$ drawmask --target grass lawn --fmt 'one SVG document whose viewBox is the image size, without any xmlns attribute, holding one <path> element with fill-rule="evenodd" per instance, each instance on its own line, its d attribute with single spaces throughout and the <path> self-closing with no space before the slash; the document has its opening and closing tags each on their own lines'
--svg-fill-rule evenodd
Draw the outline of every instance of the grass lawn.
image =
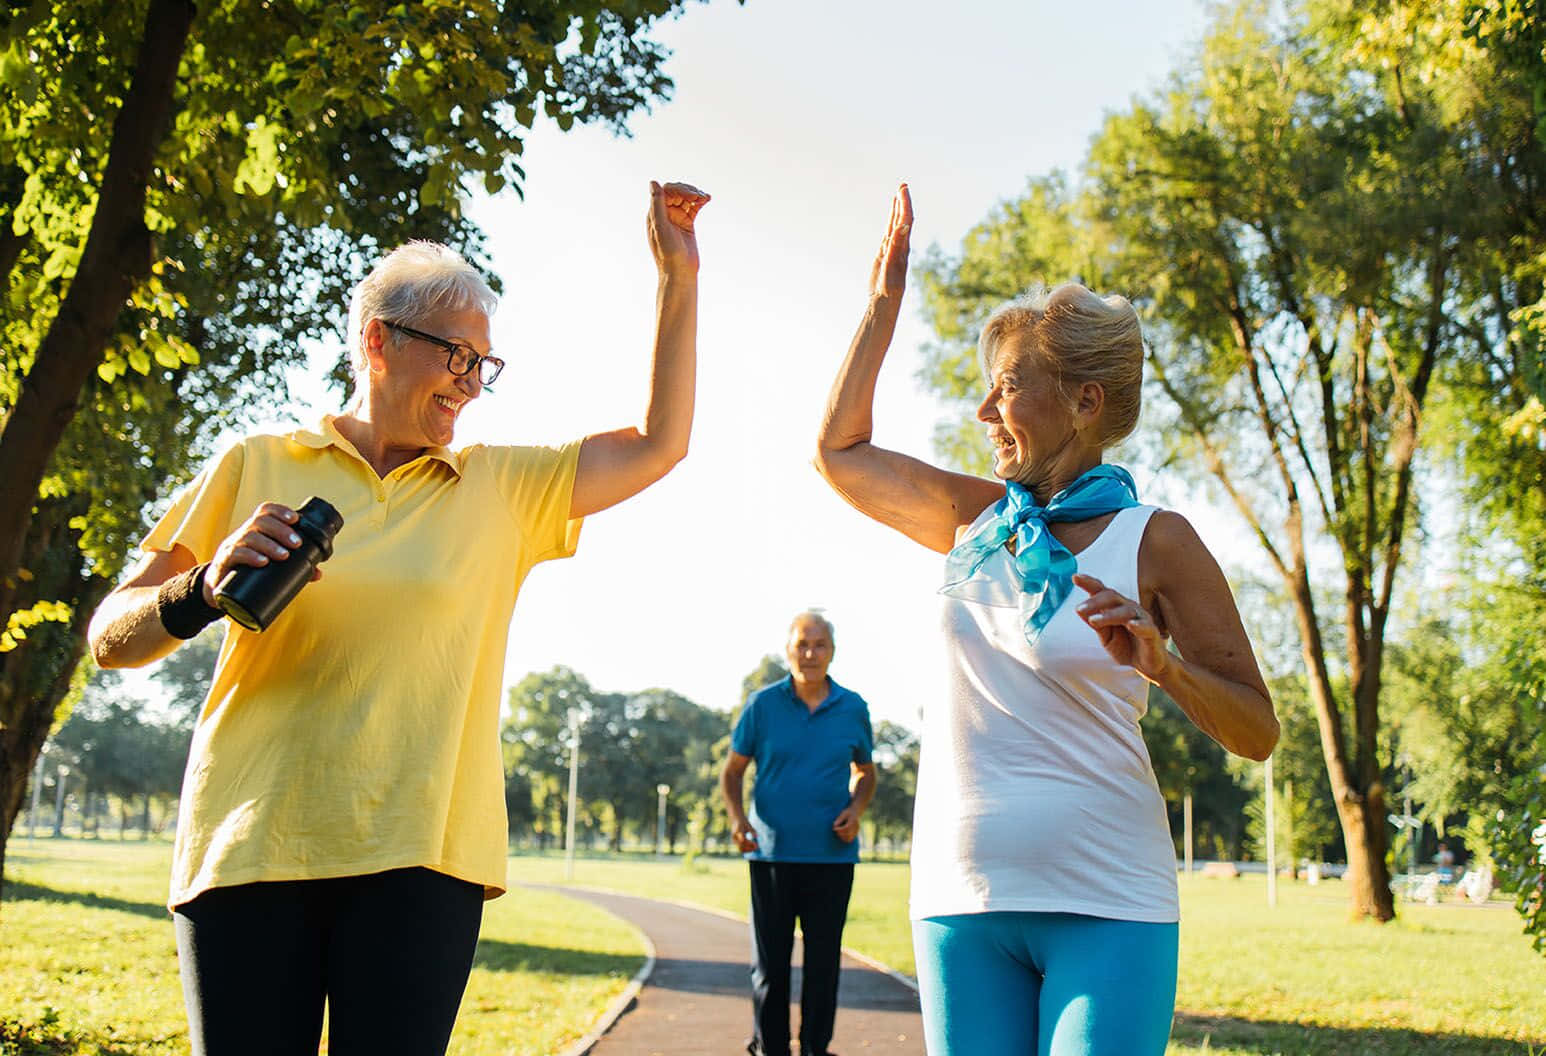
<svg viewBox="0 0 1546 1056">
<path fill-rule="evenodd" d="M 1532 952 L 1511 909 L 1402 904 L 1400 920 L 1385 926 L 1347 924 L 1341 884 L 1281 885 L 1277 910 L 1265 907 L 1264 878 L 1198 879 L 1183 880 L 1181 981 L 1172 1054 L 1236 1056 L 1438 1056 L 1546 1056 L 1546 959 Z M 120 1056 L 188 1052 L 172 930 L 162 904 L 171 849 L 161 843 L 15 839 L 8 848 L 6 902 L 0 908 L 0 1056 Z M 642 962 L 633 932 L 593 906 L 530 890 L 488 904 L 477 959 L 451 1049 L 466 1056 L 551 1053 L 582 1032 Z M 744 863 L 704 858 L 688 871 L 678 861 L 626 856 L 577 860 L 574 883 L 714 906 L 744 916 L 747 898 Z M 913 969 L 906 912 L 907 869 L 901 864 L 865 863 L 858 871 L 846 944 L 909 974 Z M 512 882 L 563 883 L 562 857 L 520 856 L 509 861 Z"/>
<path fill-rule="evenodd" d="M 1232 880 L 1182 878 L 1183 911 L 1178 1016 L 1170 1054 L 1208 1053 L 1223 1056 L 1436 1056 L 1440 1054 L 1546 1056 L 1546 959 L 1531 950 L 1517 916 L 1501 902 L 1485 906 L 1401 904 L 1399 920 L 1386 926 L 1347 923 L 1344 888 L 1336 881 L 1315 886 L 1280 882 L 1277 909 L 1265 905 L 1265 877 L 1247 876 Z M 676 862 L 624 857 L 577 859 L 573 883 L 699 903 L 746 915 L 746 869 L 740 861 L 700 858 L 691 872 Z M 865 863 L 859 868 L 844 943 L 910 975 L 914 972 L 906 910 L 907 868 L 901 864 Z M 523 856 L 510 859 L 511 881 L 563 882 L 562 857 Z"/>
<path fill-rule="evenodd" d="M 189 1052 L 172 925 L 164 907 L 171 847 L 164 843 L 14 839 L 7 846 L 5 902 L 0 907 L 0 1056 L 138 1056 Z M 449 1051 L 457 1056 L 536 1055 L 554 1052 L 584 1032 L 602 1008 L 619 992 L 643 961 L 641 944 L 633 930 L 595 907 L 551 894 L 526 892 L 487 903 L 475 964 Z"/>
</svg>

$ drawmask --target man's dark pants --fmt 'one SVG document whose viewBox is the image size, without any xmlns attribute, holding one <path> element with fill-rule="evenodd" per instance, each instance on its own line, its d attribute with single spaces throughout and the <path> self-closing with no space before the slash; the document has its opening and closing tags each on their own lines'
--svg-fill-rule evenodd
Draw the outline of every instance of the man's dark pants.
<svg viewBox="0 0 1546 1056">
<path fill-rule="evenodd" d="M 785 1056 L 790 1047 L 790 979 L 795 921 L 800 920 L 804 942 L 800 1037 L 801 1053 L 813 1056 L 826 1053 L 832 1034 L 837 1002 L 841 940 L 853 879 L 853 863 L 749 862 L 754 962 L 751 971 L 754 1006 L 754 1040 L 758 1051 L 774 1056 Z"/>
</svg>

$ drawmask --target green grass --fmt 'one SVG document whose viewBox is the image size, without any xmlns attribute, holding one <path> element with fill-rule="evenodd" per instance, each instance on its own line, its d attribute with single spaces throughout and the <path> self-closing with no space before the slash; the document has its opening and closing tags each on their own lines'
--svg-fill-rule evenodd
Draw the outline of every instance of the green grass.
<svg viewBox="0 0 1546 1056">
<path fill-rule="evenodd" d="M 1348 923 L 1342 884 L 1279 884 L 1279 906 L 1271 911 L 1265 904 L 1265 877 L 1247 876 L 1232 880 L 1182 878 L 1183 913 L 1178 1016 L 1170 1054 L 1208 1053 L 1223 1056 L 1425 1056 L 1443 1054 L 1546 1056 L 1546 959 L 1532 951 L 1515 914 L 1499 902 L 1485 907 L 1402 904 L 1398 920 L 1385 926 Z M 697 871 L 684 871 L 678 863 L 626 858 L 577 858 L 573 883 L 699 903 L 745 915 L 747 903 L 745 868 L 741 861 L 699 859 Z M 907 869 L 901 864 L 865 863 L 858 870 L 844 943 L 910 975 L 914 971 L 906 909 Z M 524 856 L 511 859 L 511 880 L 544 883 L 563 882 L 561 857 Z"/>
<path fill-rule="evenodd" d="M 1266 908 L 1263 877 L 1183 880 L 1181 979 L 1172 1056 L 1449 1056 L 1546 1056 L 1546 959 L 1531 950 L 1512 911 L 1497 907 L 1401 905 L 1401 919 L 1387 926 L 1348 924 L 1341 884 L 1281 884 L 1278 909 Z M 119 1056 L 188 1052 L 171 924 L 162 908 L 170 850 L 163 844 L 15 839 L 8 848 L 6 903 L 0 907 L 0 1056 Z M 596 908 L 543 891 L 518 891 L 487 905 L 480 949 L 451 1050 L 460 1056 L 551 1053 L 585 1029 L 642 961 L 634 933 Z M 626 856 L 577 859 L 573 883 L 708 905 L 744 916 L 747 902 L 745 865 L 733 859 L 701 859 L 688 871 L 677 861 Z M 906 910 L 907 868 L 896 863 L 865 863 L 858 870 L 845 943 L 910 975 L 913 969 Z M 513 882 L 562 883 L 565 865 L 559 856 L 520 856 L 509 861 Z"/>
<path fill-rule="evenodd" d="M 172 925 L 164 907 L 171 848 L 163 843 L 13 839 L 7 847 L 5 903 L 0 906 L 0 1056 L 146 1056 L 189 1052 Z M 486 905 L 479 947 L 450 1050 L 458 1056 L 552 1053 L 583 1033 L 643 962 L 642 946 L 633 930 L 597 908 L 549 893 L 517 891 Z"/>
</svg>

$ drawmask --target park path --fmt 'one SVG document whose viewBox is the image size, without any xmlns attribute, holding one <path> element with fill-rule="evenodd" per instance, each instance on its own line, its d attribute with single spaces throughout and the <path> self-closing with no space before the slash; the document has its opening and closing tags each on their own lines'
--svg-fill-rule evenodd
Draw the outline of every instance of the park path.
<svg viewBox="0 0 1546 1056">
<path fill-rule="evenodd" d="M 749 972 L 750 940 L 747 922 L 676 903 L 558 885 L 550 889 L 597 905 L 640 928 L 654 944 L 656 962 L 634 1001 L 589 1051 L 594 1056 L 737 1056 L 744 1053 L 751 1020 Z M 922 1024 L 916 992 L 892 975 L 843 955 L 838 1011 L 831 1050 L 842 1056 L 923 1056 Z M 792 1033 L 798 1035 L 801 950 L 797 941 L 793 987 Z"/>
</svg>

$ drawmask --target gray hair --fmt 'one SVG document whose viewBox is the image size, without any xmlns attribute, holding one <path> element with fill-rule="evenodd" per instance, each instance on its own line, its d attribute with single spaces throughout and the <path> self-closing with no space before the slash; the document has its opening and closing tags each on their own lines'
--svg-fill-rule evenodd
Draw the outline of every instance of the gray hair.
<svg viewBox="0 0 1546 1056">
<path fill-rule="evenodd" d="M 499 299 L 479 272 L 453 249 L 432 241 L 415 239 L 387 253 L 353 291 L 349 312 L 348 331 L 351 370 L 357 379 L 367 370 L 362 337 L 365 324 L 377 318 L 412 326 L 438 311 L 476 309 L 492 317 Z"/>
<path fill-rule="evenodd" d="M 825 630 L 830 641 L 835 646 L 835 633 L 832 623 L 818 609 L 808 609 L 796 615 L 791 621 L 786 634 L 786 638 L 793 633 L 800 624 L 806 622 L 812 622 L 819 623 Z"/>
<path fill-rule="evenodd" d="M 1040 285 L 995 311 L 984 326 L 979 339 L 979 353 L 985 379 L 991 379 L 993 363 L 1006 340 L 1022 333 L 1029 339 L 1022 347 L 1024 355 L 1035 355 L 1052 374 L 1058 393 L 1072 407 L 1077 387 L 1086 382 L 1100 383 L 1105 396 L 1098 436 L 1100 447 L 1113 445 L 1131 433 L 1136 426 L 1141 406 L 1143 339 L 1136 311 L 1127 299 L 1116 294 L 1102 298 L 1079 283 L 1068 282 L 1049 290 Z"/>
</svg>

